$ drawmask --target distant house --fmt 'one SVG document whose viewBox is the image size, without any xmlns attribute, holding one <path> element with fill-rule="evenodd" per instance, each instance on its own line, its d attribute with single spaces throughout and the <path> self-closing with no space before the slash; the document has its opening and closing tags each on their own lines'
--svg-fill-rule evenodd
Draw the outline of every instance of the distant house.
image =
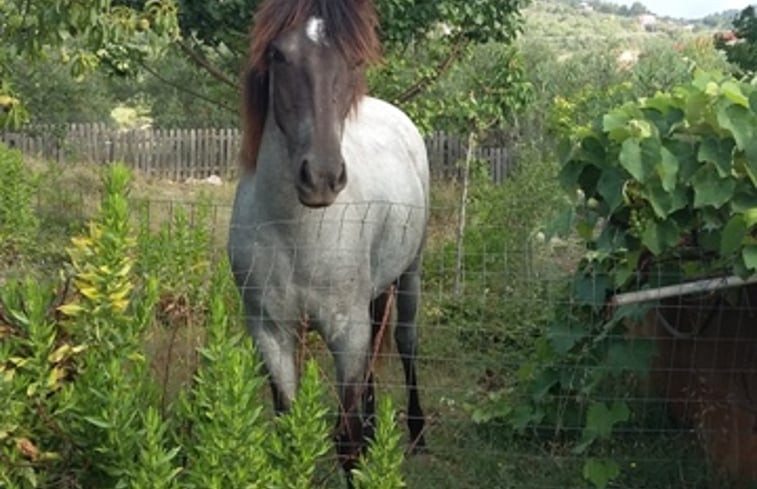
<svg viewBox="0 0 757 489">
<path fill-rule="evenodd" d="M 725 42 L 726 45 L 731 46 L 738 43 L 742 41 L 735 32 L 731 31 L 725 31 L 717 35 L 721 40 Z"/>
<path fill-rule="evenodd" d="M 657 16 L 650 14 L 642 14 L 637 17 L 637 21 L 639 25 L 643 30 L 648 31 L 654 31 L 656 27 L 657 23 Z"/>
<path fill-rule="evenodd" d="M 580 3 L 580 8 L 585 12 L 593 12 L 594 10 L 593 6 L 589 4 L 590 3 L 584 1 Z"/>
</svg>

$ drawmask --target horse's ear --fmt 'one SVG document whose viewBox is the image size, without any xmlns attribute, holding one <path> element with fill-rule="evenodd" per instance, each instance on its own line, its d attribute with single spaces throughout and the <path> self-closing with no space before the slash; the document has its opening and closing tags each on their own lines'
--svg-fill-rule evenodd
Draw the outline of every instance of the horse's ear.
<svg viewBox="0 0 757 489">
<path fill-rule="evenodd" d="M 253 173 L 256 167 L 268 108 L 269 78 L 267 71 L 263 73 L 250 67 L 243 76 L 242 99 L 243 132 L 242 137 L 242 166 Z"/>
</svg>

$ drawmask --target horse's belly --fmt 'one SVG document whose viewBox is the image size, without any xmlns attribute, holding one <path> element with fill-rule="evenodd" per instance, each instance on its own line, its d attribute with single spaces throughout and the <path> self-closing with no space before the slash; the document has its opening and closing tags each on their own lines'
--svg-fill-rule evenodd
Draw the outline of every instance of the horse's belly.
<svg viewBox="0 0 757 489">
<path fill-rule="evenodd" d="M 340 310 L 368 307 L 369 301 L 396 280 L 410 265 L 420 249 L 422 233 L 417 230 L 419 222 L 405 211 L 395 215 L 373 216 L 363 214 L 361 219 L 345 218 L 331 222 L 325 218 L 315 226 L 301 229 L 297 240 L 277 239 L 275 234 L 264 234 L 248 241 L 246 246 L 236 251 L 237 256 L 231 263 L 247 305 L 261 310 L 277 322 L 297 321 L 304 316 L 326 320 Z"/>
</svg>

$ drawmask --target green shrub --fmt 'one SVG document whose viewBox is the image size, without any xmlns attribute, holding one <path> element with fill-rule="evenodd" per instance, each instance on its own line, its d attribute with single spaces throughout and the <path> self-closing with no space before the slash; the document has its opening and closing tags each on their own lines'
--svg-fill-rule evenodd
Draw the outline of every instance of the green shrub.
<svg viewBox="0 0 757 489">
<path fill-rule="evenodd" d="M 249 339 L 232 319 L 240 311 L 227 262 L 213 263 L 214 274 L 206 293 L 190 297 L 204 302 L 207 339 L 194 383 L 185 389 L 174 404 L 163 403 L 142 347 L 156 320 L 159 296 L 168 286 L 159 287 L 157 276 L 146 269 L 137 274 L 140 246 L 134 236 L 128 207 L 129 170 L 114 164 L 103 176 L 104 192 L 99 210 L 83 234 L 72 239 L 69 264 L 61 282 L 48 286 L 32 280 L 21 283 L 12 281 L 0 290 L 0 464 L 0 488 L 21 489 L 67 485 L 104 488 L 314 488 L 316 470 L 330 450 L 328 412 L 324 404 L 325 390 L 315 363 L 309 361 L 302 376 L 300 389 L 289 413 L 271 420 L 265 415 L 262 388 L 265 383 Z M 395 424 L 389 415 L 383 414 L 385 422 L 371 452 L 381 468 L 393 460 L 391 479 L 399 488 L 398 460 L 403 459 Z M 202 233 L 191 233 L 187 222 L 180 219 L 179 241 L 173 245 L 183 256 L 167 258 L 172 265 L 197 263 L 208 253 Z M 369 484 L 361 487 L 388 487 Z M 370 454 L 366 464 L 374 463 Z"/>
<path fill-rule="evenodd" d="M 584 426 L 573 452 L 585 456 L 583 475 L 599 488 L 623 474 L 613 456 L 610 441 L 617 426 L 630 421 L 634 414 L 626 400 L 634 390 L 628 387 L 629 374 L 645 373 L 655 349 L 649 340 L 629 338 L 626 334 L 627 321 L 638 321 L 655 303 L 609 308 L 608 299 L 615 293 L 725 274 L 752 275 L 757 271 L 757 245 L 752 234 L 757 226 L 757 88 L 722 75 L 698 72 L 693 82 L 609 111 L 590 128 L 578 128 L 565 146 L 561 182 L 570 195 L 581 194 L 578 204 L 558 220 L 555 232 L 575 232 L 587 250 L 566 293 L 567 297 L 536 344 L 531 360 L 519 371 L 523 398 L 519 405 L 503 407 L 501 397 L 489 411 L 506 417 L 515 429 L 548 425 L 560 432 L 567 427 Z M 610 404 L 605 399 L 619 399 Z"/>
<path fill-rule="evenodd" d="M 540 272 L 537 252 L 533 247 L 533 238 L 544 218 L 549 215 L 560 201 L 559 186 L 555 178 L 558 168 L 551 159 L 543 158 L 538 150 L 524 149 L 519 167 L 500 185 L 493 183 L 487 173 L 484 163 L 477 163 L 472 170 L 467 208 L 467 222 L 463 245 L 462 293 L 457 298 L 453 292 L 456 246 L 454 233 L 448 233 L 441 239 L 432 240 L 424 257 L 424 312 L 428 319 L 442 327 L 448 327 L 458 343 L 450 348 L 460 348 L 481 353 L 481 367 L 501 372 L 510 368 L 502 362 L 502 354 L 508 354 L 508 362 L 517 363 L 530 349 L 533 337 L 546 319 L 548 308 L 534 308 L 534 304 L 544 299 L 545 292 L 537 280 Z M 455 354 L 451 351 L 438 354 Z"/>
<path fill-rule="evenodd" d="M 34 243 L 37 229 L 39 223 L 34 211 L 35 183 L 32 175 L 24 163 L 20 151 L 8 149 L 4 144 L 0 143 L 0 208 L 0 254 L 15 254 L 29 251 Z"/>
<path fill-rule="evenodd" d="M 401 469 L 403 461 L 402 450 L 400 444 L 401 436 L 396 427 L 393 404 L 390 397 L 385 397 L 379 404 L 377 412 L 377 428 L 374 439 L 371 443 L 365 456 L 361 457 L 357 468 L 353 470 L 356 489 L 399 489 L 406 487 L 401 474 Z"/>
<path fill-rule="evenodd" d="M 230 327 L 230 318 L 222 298 L 223 289 L 229 287 L 227 274 L 219 272 L 215 278 L 208 323 L 207 344 L 202 351 L 202 362 L 191 391 L 181 395 L 179 425 L 188 426 L 188 432 L 180 440 L 186 451 L 187 471 L 181 477 L 185 487 L 208 488 L 244 487 L 261 488 L 268 487 L 273 478 L 271 464 L 265 448 L 269 440 L 269 428 L 263 417 L 263 399 L 259 396 L 264 380 L 256 373 L 258 366 L 254 359 L 248 338 L 234 335 Z"/>
<path fill-rule="evenodd" d="M 193 304 L 201 304 L 206 302 L 208 291 L 207 285 L 212 275 L 212 249 L 209 229 L 210 205 L 208 199 L 201 199 L 198 203 L 186 204 L 172 204 L 169 219 L 161 225 L 157 232 L 152 232 L 151 203 L 147 201 L 139 203 L 139 230 L 137 242 L 139 259 L 137 265 L 138 273 L 144 276 L 153 276 L 159 279 L 163 293 L 172 295 L 174 301 L 181 297 Z"/>
</svg>

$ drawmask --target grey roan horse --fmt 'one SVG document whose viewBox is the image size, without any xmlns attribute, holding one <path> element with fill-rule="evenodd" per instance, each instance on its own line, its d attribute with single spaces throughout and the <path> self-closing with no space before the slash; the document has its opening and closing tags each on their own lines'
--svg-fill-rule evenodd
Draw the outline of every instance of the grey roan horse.
<svg viewBox="0 0 757 489">
<path fill-rule="evenodd" d="M 420 289 L 419 267 L 428 217 L 428 163 L 423 139 L 409 118 L 393 105 L 364 95 L 364 66 L 379 57 L 376 9 L 370 0 L 265 0 L 256 15 L 249 62 L 244 78 L 244 170 L 235 197 L 229 242 L 230 263 L 244 303 L 249 329 L 267 368 L 277 411 L 287 410 L 295 395 L 297 380 L 295 355 L 299 322 L 305 317 L 324 339 L 335 361 L 341 406 L 337 450 L 348 475 L 366 438 L 371 436 L 374 406 L 373 379 L 370 367 L 372 347 L 391 289 L 396 286 L 396 324 L 393 332 L 403 365 L 409 398 L 408 423 L 414 447 L 423 448 L 424 417 L 419 403 L 414 362 L 417 348 L 416 319 Z"/>
</svg>

